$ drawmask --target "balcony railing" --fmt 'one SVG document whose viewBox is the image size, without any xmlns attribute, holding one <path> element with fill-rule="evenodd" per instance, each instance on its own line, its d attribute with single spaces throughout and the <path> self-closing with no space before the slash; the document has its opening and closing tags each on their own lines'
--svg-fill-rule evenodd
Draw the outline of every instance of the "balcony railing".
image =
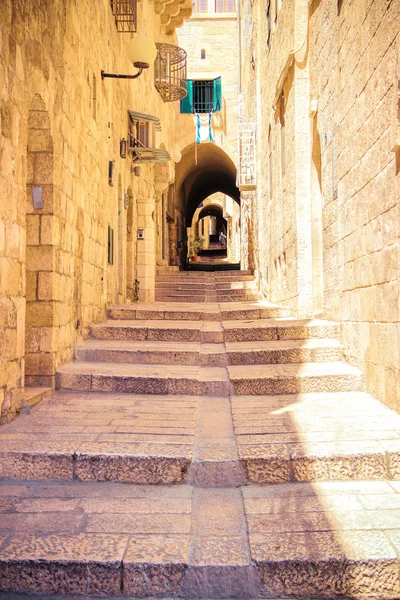
<svg viewBox="0 0 400 600">
<path fill-rule="evenodd" d="M 112 10 L 115 20 L 117 31 L 123 33 L 129 33 L 136 32 L 137 28 L 137 0 L 110 0 Z"/>
<path fill-rule="evenodd" d="M 238 126 L 238 163 L 237 184 L 240 190 L 251 190 L 256 188 L 256 146 L 255 123 L 240 123 Z"/>
<path fill-rule="evenodd" d="M 158 50 L 155 65 L 155 86 L 165 102 L 170 102 L 184 98 L 187 94 L 186 71 L 186 59 L 187 55 L 185 50 L 177 46 L 163 43 L 156 44 Z"/>
</svg>

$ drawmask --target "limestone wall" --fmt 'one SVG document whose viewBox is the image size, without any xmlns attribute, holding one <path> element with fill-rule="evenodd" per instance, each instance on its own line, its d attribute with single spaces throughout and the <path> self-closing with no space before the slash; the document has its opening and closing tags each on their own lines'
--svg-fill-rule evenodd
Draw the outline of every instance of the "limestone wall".
<svg viewBox="0 0 400 600">
<path fill-rule="evenodd" d="M 130 35 L 117 32 L 109 1 L 41 0 L 32 3 L 21 0 L 4 0 L 0 16 L 0 94 L 1 116 L 0 157 L 1 165 L 0 202 L 0 400 L 2 421 L 11 418 L 20 406 L 20 390 L 25 385 L 53 385 L 56 367 L 72 359 L 75 343 L 85 336 L 90 323 L 104 319 L 106 305 L 130 299 L 136 277 L 143 283 L 141 292 L 151 296 L 154 286 L 156 247 L 152 209 L 145 225 L 149 229 L 143 246 L 135 239 L 138 222 L 156 202 L 155 166 L 141 165 L 139 177 L 131 173 L 131 160 L 120 158 L 119 140 L 128 136 L 128 108 L 158 116 L 163 128 L 155 141 L 172 153 L 175 133 L 175 109 L 173 103 L 165 103 L 154 87 L 154 66 L 135 81 L 101 80 L 100 71 L 133 73 L 134 69 L 127 58 L 126 45 Z M 158 41 L 177 42 L 171 25 L 162 25 L 162 3 L 138 2 L 138 33 Z M 31 186 L 41 187 L 43 208 L 34 208 Z M 108 227 L 114 231 L 113 265 L 108 262 Z M 163 186 L 173 181 L 173 168 L 168 164 Z M 113 186 L 108 183 L 109 161 L 113 161 Z"/>
<path fill-rule="evenodd" d="M 328 0 L 285 0 L 276 19 L 272 0 L 270 48 L 264 2 L 253 2 L 252 17 L 255 26 L 250 47 L 243 55 L 242 74 L 244 90 L 254 87 L 253 98 L 245 98 L 245 116 L 257 119 L 258 179 L 255 214 L 259 221 L 256 261 L 262 291 L 270 300 L 291 306 L 294 314 L 306 316 L 317 315 L 340 321 L 347 360 L 365 370 L 368 389 L 391 406 L 400 409 L 399 383 L 399 276 L 399 223 L 399 154 L 392 151 L 395 144 L 399 73 L 398 64 L 400 1 L 394 0 L 344 1 L 339 4 Z M 254 72 L 247 67 L 253 58 Z"/>
<path fill-rule="evenodd" d="M 212 121 L 213 130 L 215 135 L 215 143 L 223 149 L 236 164 L 237 157 L 237 114 L 239 65 L 237 36 L 238 36 L 236 13 L 211 13 L 194 13 L 189 21 L 182 26 L 177 33 L 180 46 L 184 47 L 188 54 L 188 78 L 204 80 L 211 79 L 221 76 L 222 82 L 223 108 L 221 112 L 213 116 Z M 177 137 L 180 151 L 195 141 L 195 127 L 193 115 L 180 115 L 178 110 L 177 121 Z M 205 53 L 205 58 L 201 59 L 203 49 Z"/>
</svg>

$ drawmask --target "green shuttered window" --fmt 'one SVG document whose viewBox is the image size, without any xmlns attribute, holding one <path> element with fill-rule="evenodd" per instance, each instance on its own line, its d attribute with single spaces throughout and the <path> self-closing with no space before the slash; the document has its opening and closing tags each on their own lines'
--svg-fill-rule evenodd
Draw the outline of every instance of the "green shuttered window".
<svg viewBox="0 0 400 600">
<path fill-rule="evenodd" d="M 221 76 L 213 80 L 187 80 L 187 96 L 180 101 L 180 112 L 184 114 L 213 113 L 221 111 L 222 107 L 222 89 Z"/>
</svg>

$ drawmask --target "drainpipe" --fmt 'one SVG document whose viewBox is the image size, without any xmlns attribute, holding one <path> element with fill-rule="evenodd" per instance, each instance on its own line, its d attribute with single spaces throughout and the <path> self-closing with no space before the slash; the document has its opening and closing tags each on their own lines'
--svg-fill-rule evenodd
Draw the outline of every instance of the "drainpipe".
<svg viewBox="0 0 400 600">
<path fill-rule="evenodd" d="M 242 54 L 241 31 L 241 0 L 237 0 L 237 10 L 238 32 L 238 89 L 239 87 L 238 93 L 240 94 L 242 91 L 242 87 L 241 66 Z"/>
</svg>

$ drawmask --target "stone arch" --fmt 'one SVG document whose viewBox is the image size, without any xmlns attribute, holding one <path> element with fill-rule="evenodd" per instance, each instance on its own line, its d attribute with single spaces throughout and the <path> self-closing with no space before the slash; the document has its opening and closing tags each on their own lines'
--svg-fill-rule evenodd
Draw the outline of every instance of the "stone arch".
<svg viewBox="0 0 400 600">
<path fill-rule="evenodd" d="M 54 164 L 53 141 L 49 115 L 41 94 L 34 94 L 29 107 L 27 127 L 27 175 L 26 228 L 27 232 L 26 251 L 26 313 L 25 336 L 25 386 L 55 386 L 55 347 L 54 343 L 55 311 L 55 303 L 59 298 L 61 286 L 59 276 L 55 271 L 55 247 L 57 235 L 54 220 Z"/>
<path fill-rule="evenodd" d="M 187 228 L 191 228 L 194 215 L 200 203 L 217 192 L 224 194 L 240 205 L 240 193 L 236 183 L 237 170 L 235 164 L 226 152 L 215 143 L 191 143 L 182 151 L 181 160 L 176 164 L 175 183 L 175 190 L 178 207 L 183 217 L 178 239 L 182 239 L 181 264 L 184 266 L 188 251 Z"/>
</svg>

